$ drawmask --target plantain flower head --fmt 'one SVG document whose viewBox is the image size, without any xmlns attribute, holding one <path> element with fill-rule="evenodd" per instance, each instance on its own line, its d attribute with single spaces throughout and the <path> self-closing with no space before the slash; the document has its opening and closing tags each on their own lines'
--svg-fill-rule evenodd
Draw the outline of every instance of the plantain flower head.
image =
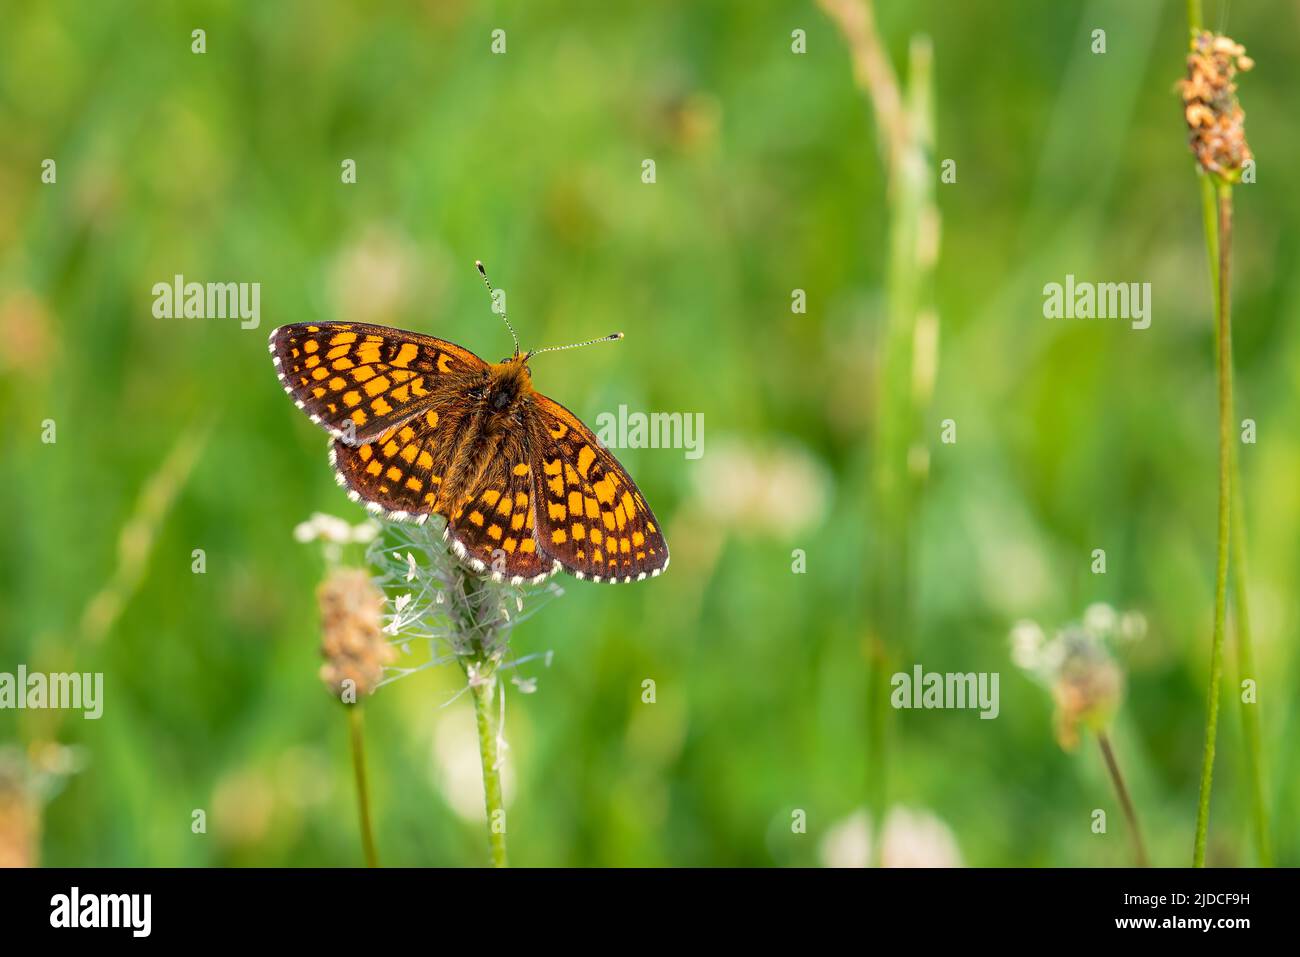
<svg viewBox="0 0 1300 957">
<path fill-rule="evenodd" d="M 321 679 L 335 696 L 348 703 L 354 703 L 360 695 L 371 694 L 384 679 L 385 667 L 397 656 L 383 632 L 384 596 L 365 570 L 345 567 L 332 570 L 317 589 L 322 631 L 322 654 L 325 660 L 320 672 Z"/>
<path fill-rule="evenodd" d="M 1079 742 L 1081 728 L 1100 730 L 1107 726 L 1119 707 L 1123 691 L 1123 673 L 1110 652 L 1114 645 L 1139 639 L 1145 632 L 1145 619 L 1137 612 L 1119 613 L 1109 604 L 1095 603 L 1087 608 L 1081 622 L 1072 622 L 1059 629 L 1049 638 L 1038 624 L 1029 621 L 1019 622 L 1012 628 L 1010 639 L 1012 661 L 1048 689 L 1056 706 L 1055 729 L 1058 741 L 1065 750 L 1072 750 Z"/>
<path fill-rule="evenodd" d="M 1245 54 L 1245 48 L 1228 37 L 1201 31 L 1193 37 L 1191 51 L 1188 56 L 1188 76 L 1177 84 L 1184 106 L 1184 115 L 1189 131 L 1189 144 L 1201 168 L 1230 182 L 1239 181 L 1244 165 L 1253 158 L 1244 131 L 1244 113 L 1237 100 L 1234 77 L 1253 68 L 1253 60 Z"/>
</svg>

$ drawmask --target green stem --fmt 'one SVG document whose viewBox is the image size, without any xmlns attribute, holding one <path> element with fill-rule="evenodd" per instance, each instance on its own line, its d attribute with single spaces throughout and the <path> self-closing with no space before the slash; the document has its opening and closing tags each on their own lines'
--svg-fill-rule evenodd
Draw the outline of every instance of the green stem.
<svg viewBox="0 0 1300 957">
<path fill-rule="evenodd" d="M 346 705 L 349 715 L 350 735 L 355 781 L 357 793 L 361 835 L 366 866 L 373 868 L 379 866 L 372 832 L 365 765 L 362 710 L 360 704 Z"/>
<path fill-rule="evenodd" d="M 1232 578 L 1233 621 L 1238 655 L 1239 678 L 1254 677 L 1253 651 L 1248 604 L 1244 515 L 1244 506 L 1237 443 L 1232 441 L 1229 464 L 1232 505 L 1230 571 Z M 1258 860 L 1261 866 L 1273 866 L 1268 836 L 1267 812 L 1264 796 L 1260 730 L 1256 705 L 1241 700 L 1248 777 L 1251 790 L 1251 804 Z M 1201 175 L 1202 208 L 1207 254 L 1209 259 L 1212 295 L 1217 305 L 1220 298 L 1218 207 L 1215 182 L 1209 175 Z"/>
<path fill-rule="evenodd" d="M 501 780 L 498 737 L 499 724 L 494 707 L 497 688 L 497 676 L 492 673 L 471 683 L 471 691 L 474 701 L 485 796 L 491 863 L 493 867 L 507 867 L 506 838 L 506 821 Z"/>
<path fill-rule="evenodd" d="M 1218 203 L 1218 276 L 1216 302 L 1216 347 L 1218 370 L 1219 444 L 1218 522 L 1214 623 L 1210 672 L 1210 682 L 1193 863 L 1197 867 L 1205 867 L 1205 862 L 1222 671 L 1231 524 L 1231 485 L 1232 391 L 1229 260 L 1231 233 L 1231 186 L 1221 182 L 1217 187 Z"/>
<path fill-rule="evenodd" d="M 1200 184 L 1202 207 L 1202 214 L 1212 295 L 1217 307 L 1219 295 L 1219 247 L 1217 201 L 1214 177 L 1208 174 L 1198 174 Z"/>
<path fill-rule="evenodd" d="M 1233 506 L 1231 537 L 1232 552 L 1231 556 L 1233 617 L 1238 656 L 1238 680 L 1255 678 L 1251 633 L 1246 589 L 1244 509 L 1239 476 L 1237 447 L 1234 443 L 1231 458 L 1231 479 Z M 1246 701 L 1238 689 L 1241 709 L 1247 769 L 1251 790 L 1251 803 L 1258 862 L 1263 867 L 1273 866 L 1268 834 L 1268 819 L 1264 793 L 1259 720 L 1256 703 Z"/>
<path fill-rule="evenodd" d="M 1104 731 L 1099 731 L 1097 735 L 1107 768 L 1111 777 L 1127 821 L 1134 848 L 1137 867 L 1149 867 L 1149 862 L 1139 826 L 1136 812 L 1107 735 Z"/>
<path fill-rule="evenodd" d="M 507 867 L 506 838 L 506 822 L 501 779 L 499 698 L 500 690 L 496 669 L 504 651 L 505 632 L 492 607 L 496 599 L 489 583 L 460 568 L 449 588 L 451 622 L 458 635 L 458 659 L 466 675 L 474 704 L 484 787 L 491 866 Z"/>
<path fill-rule="evenodd" d="M 883 844 L 883 837 L 888 795 L 887 781 L 889 768 L 888 732 L 891 665 L 889 653 L 883 641 L 872 636 L 867 653 L 870 657 L 868 676 L 868 721 L 867 734 L 869 765 L 867 803 L 871 819 L 871 855 L 870 866 L 881 867 Z"/>
</svg>

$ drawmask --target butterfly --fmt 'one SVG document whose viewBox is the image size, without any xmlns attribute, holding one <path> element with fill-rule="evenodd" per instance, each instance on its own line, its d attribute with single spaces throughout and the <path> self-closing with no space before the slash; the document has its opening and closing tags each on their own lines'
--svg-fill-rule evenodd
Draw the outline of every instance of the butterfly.
<svg viewBox="0 0 1300 957">
<path fill-rule="evenodd" d="M 537 354 L 591 343 L 521 352 L 515 335 L 515 354 L 492 365 L 459 345 L 424 334 L 357 321 L 286 324 L 270 332 L 269 349 L 282 386 L 302 411 L 332 435 L 330 458 L 338 483 L 371 512 L 422 525 L 434 513 L 447 519 L 443 533 L 460 559 L 474 571 L 516 584 L 541 582 L 562 568 L 580 579 L 625 583 L 657 576 L 669 566 L 669 552 L 657 520 L 628 472 L 572 412 L 533 388 L 528 359 Z M 477 266 L 491 294 L 492 287 L 480 262 Z M 622 338 L 619 332 L 590 343 Z"/>
</svg>

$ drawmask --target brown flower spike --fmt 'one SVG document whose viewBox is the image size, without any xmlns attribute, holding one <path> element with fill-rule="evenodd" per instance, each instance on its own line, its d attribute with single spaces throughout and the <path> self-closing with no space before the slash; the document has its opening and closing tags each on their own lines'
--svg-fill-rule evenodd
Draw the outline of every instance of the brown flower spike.
<svg viewBox="0 0 1300 957">
<path fill-rule="evenodd" d="M 394 651 L 383 633 L 381 615 L 384 597 L 363 569 L 341 568 L 332 572 L 317 590 L 322 626 L 322 654 L 326 661 L 320 672 L 321 679 L 335 696 L 348 703 L 354 703 L 362 695 L 371 693 L 383 679 L 385 666 L 395 658 Z"/>
<path fill-rule="evenodd" d="M 1253 158 L 1244 133 L 1244 113 L 1236 98 L 1237 87 L 1233 79 L 1237 73 L 1250 71 L 1255 62 L 1245 54 L 1245 48 L 1226 36 L 1201 31 L 1192 40 L 1192 51 L 1188 57 L 1188 77 L 1177 84 L 1184 103 L 1184 114 L 1190 132 L 1189 144 L 1202 168 L 1232 183 L 1240 179 L 1243 166 Z"/>
</svg>

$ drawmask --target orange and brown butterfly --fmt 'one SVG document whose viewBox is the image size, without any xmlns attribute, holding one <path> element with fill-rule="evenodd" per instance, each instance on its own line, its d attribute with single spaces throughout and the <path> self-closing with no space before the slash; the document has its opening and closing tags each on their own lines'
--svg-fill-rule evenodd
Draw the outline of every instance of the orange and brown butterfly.
<svg viewBox="0 0 1300 957">
<path fill-rule="evenodd" d="M 447 519 L 444 532 L 459 557 L 475 571 L 517 584 L 541 581 L 562 568 L 580 579 L 625 583 L 657 576 L 669 566 L 669 552 L 657 520 L 628 472 L 573 413 L 533 388 L 527 361 L 536 354 L 586 343 L 520 353 L 516 335 L 514 355 L 494 364 L 455 344 L 423 334 L 363 323 L 322 322 L 285 325 L 272 331 L 268 345 L 279 379 L 297 406 L 333 437 L 329 455 L 339 484 L 373 513 L 422 525 L 434 513 Z M 591 342 L 622 338 L 620 332 Z M 482 263 L 477 266 L 491 292 Z"/>
</svg>

